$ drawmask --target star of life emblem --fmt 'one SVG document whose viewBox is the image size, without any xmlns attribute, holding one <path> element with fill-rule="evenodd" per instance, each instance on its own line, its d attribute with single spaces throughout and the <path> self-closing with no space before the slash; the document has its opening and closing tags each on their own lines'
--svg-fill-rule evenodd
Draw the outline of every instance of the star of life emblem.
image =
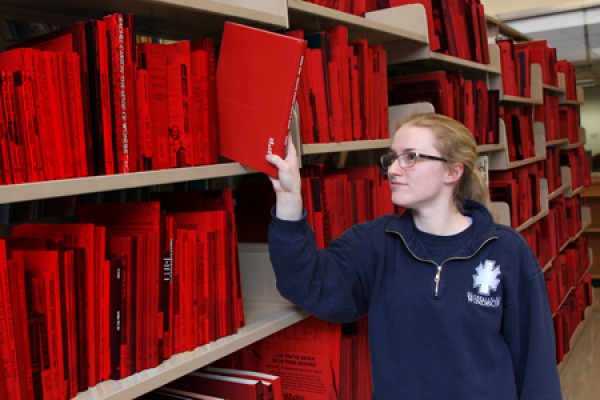
<svg viewBox="0 0 600 400">
<path fill-rule="evenodd" d="M 496 262 L 492 260 L 485 260 L 484 262 L 479 264 L 479 266 L 475 268 L 476 273 L 473 277 L 473 287 L 478 290 L 479 295 L 489 296 L 492 291 L 496 291 L 500 282 L 499 275 L 501 274 L 500 265 L 496 265 Z"/>
</svg>

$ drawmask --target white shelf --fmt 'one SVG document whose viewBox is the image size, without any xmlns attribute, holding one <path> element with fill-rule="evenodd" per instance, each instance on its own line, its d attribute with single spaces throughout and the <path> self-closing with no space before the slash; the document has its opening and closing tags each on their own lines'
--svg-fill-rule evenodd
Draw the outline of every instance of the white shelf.
<svg viewBox="0 0 600 400">
<path fill-rule="evenodd" d="M 559 139 L 548 141 L 546 142 L 546 146 L 549 147 L 560 147 L 567 146 L 568 144 L 568 138 L 561 138 L 563 139 Z"/>
<path fill-rule="evenodd" d="M 474 71 L 489 74 L 501 74 L 500 65 L 483 64 L 436 52 L 431 51 L 429 46 L 415 47 L 408 48 L 389 45 L 385 48 L 388 50 L 388 64 L 399 64 L 411 62 L 426 62 L 430 68 L 434 68 L 445 69 L 460 68 L 465 71 Z"/>
<path fill-rule="evenodd" d="M 573 105 L 577 106 L 583 104 L 583 88 L 577 87 L 577 100 L 568 100 L 566 97 L 566 78 L 564 72 L 558 72 L 559 87 L 565 91 L 559 95 L 559 105 Z M 581 94 L 581 99 L 580 97 Z"/>
<path fill-rule="evenodd" d="M 430 50 L 427 26 L 427 19 L 424 7 L 419 4 L 414 4 L 389 8 L 366 13 L 364 19 L 375 21 L 381 24 L 396 28 L 409 30 L 413 34 L 426 39 L 417 46 L 407 46 L 406 41 L 402 42 L 394 41 L 385 44 L 387 55 L 388 64 L 399 64 L 416 61 L 425 61 L 438 66 L 455 67 L 495 74 L 500 74 L 501 72 L 499 61 L 499 57 L 490 56 L 490 64 L 483 64 L 436 52 Z M 490 49 L 490 55 L 494 50 Z M 296 0 L 288 0 L 291 2 Z"/>
<path fill-rule="evenodd" d="M 577 195 L 582 191 L 584 187 L 582 186 L 575 188 L 572 187 L 571 168 L 568 166 L 561 165 L 560 169 L 561 171 L 561 178 L 564 185 L 567 185 L 567 189 L 564 195 L 568 198 L 573 197 Z"/>
<path fill-rule="evenodd" d="M 539 183 L 540 199 L 540 212 L 516 228 L 516 230 L 520 232 L 530 227 L 548 215 L 549 211 L 549 207 L 548 184 L 546 179 L 540 179 Z M 504 202 L 492 202 L 492 206 L 494 214 L 498 223 L 508 226 L 512 226 L 511 221 L 511 211 L 508 204 Z"/>
<path fill-rule="evenodd" d="M 574 143 L 569 143 L 568 140 L 562 145 L 559 147 L 562 149 L 571 149 L 579 147 L 585 145 L 587 140 L 586 137 L 586 129 L 583 127 L 579 127 L 578 137 L 578 141 Z"/>
<path fill-rule="evenodd" d="M 509 160 L 509 155 L 507 141 L 507 136 L 505 124 L 503 120 L 500 120 L 500 142 L 503 147 L 503 151 L 498 151 L 491 154 L 490 159 L 490 171 L 497 170 L 506 170 L 515 168 L 541 161 L 546 158 L 546 154 L 545 131 L 543 123 L 534 121 L 533 126 L 535 152 L 535 156 L 527 159 L 515 161 Z"/>
<path fill-rule="evenodd" d="M 551 92 L 557 94 L 563 94 L 565 93 L 565 89 L 561 87 L 547 84 L 543 84 L 543 89 L 546 91 Z"/>
<path fill-rule="evenodd" d="M 389 132 L 392 137 L 397 129 L 398 122 L 414 114 L 427 113 L 431 113 L 435 112 L 435 108 L 431 103 L 425 102 L 417 102 L 417 103 L 394 105 L 388 106 L 388 112 Z"/>
<path fill-rule="evenodd" d="M 376 140 L 367 140 L 351 141 L 330 143 L 308 144 L 303 144 L 302 147 L 302 155 L 304 155 L 344 152 L 349 151 L 354 151 L 389 148 L 391 144 L 391 139 L 380 139 Z"/>
<path fill-rule="evenodd" d="M 222 31 L 224 20 L 231 20 L 262 27 L 288 27 L 287 8 L 285 0 L 130 0 L 126 1 L 114 0 L 95 1 L 87 0 L 55 0 L 51 1 L 35 0 L 4 0 L 0 6 L 0 11 L 4 14 L 29 17 L 33 14 L 39 19 L 55 20 L 57 16 L 62 20 L 69 18 L 74 22 L 86 18 L 97 18 L 116 11 L 135 14 L 136 26 L 146 31 L 169 37 L 182 38 L 189 38 L 199 34 L 214 34 Z"/>
<path fill-rule="evenodd" d="M 422 27 L 414 31 L 403 25 L 394 26 L 370 19 L 357 16 L 330 8 L 298 0 L 288 0 L 289 25 L 295 29 L 303 29 L 307 34 L 324 30 L 333 26 L 341 24 L 348 27 L 349 39 L 367 38 L 370 44 L 381 43 L 385 45 L 389 43 L 401 44 L 405 46 L 422 46 L 428 43 L 425 23 L 425 35 Z M 415 18 L 408 7 L 405 20 L 410 20 Z"/>
<path fill-rule="evenodd" d="M 257 172 L 238 163 L 227 163 L 203 166 L 167 169 L 163 170 L 87 177 L 0 186 L 0 204 L 49 198 L 92 193 L 164 184 L 214 178 L 240 175 Z"/>
<path fill-rule="evenodd" d="M 118 400 L 134 398 L 166 384 L 171 381 L 209 364 L 221 358 L 300 321 L 308 316 L 305 312 L 300 311 L 293 305 L 282 303 L 271 303 L 245 302 L 245 309 L 247 325 L 239 330 L 236 334 L 225 337 L 187 352 L 176 354 L 156 367 L 142 371 L 120 380 L 112 380 L 102 382 L 84 392 L 80 393 L 74 398 L 80 400 L 103 399 L 111 399 Z"/>
<path fill-rule="evenodd" d="M 536 63 L 530 65 L 531 87 L 531 97 L 525 97 L 510 95 L 505 95 L 503 91 L 503 86 L 502 75 L 492 75 L 489 80 L 490 90 L 498 90 L 500 94 L 500 101 L 507 104 L 526 105 L 539 105 L 543 104 L 543 95 L 542 72 L 541 66 Z"/>
</svg>

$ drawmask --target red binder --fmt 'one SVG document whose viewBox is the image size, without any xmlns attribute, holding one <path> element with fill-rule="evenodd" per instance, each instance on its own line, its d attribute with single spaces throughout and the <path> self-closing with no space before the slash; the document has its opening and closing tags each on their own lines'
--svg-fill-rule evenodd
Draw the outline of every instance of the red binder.
<svg viewBox="0 0 600 400">
<path fill-rule="evenodd" d="M 217 97 L 220 139 L 220 155 L 274 176 L 277 169 L 265 160 L 265 154 L 270 153 L 284 155 L 286 140 L 290 127 L 292 111 L 306 47 L 306 42 L 302 40 L 226 21 L 222 40 L 217 69 Z"/>
</svg>

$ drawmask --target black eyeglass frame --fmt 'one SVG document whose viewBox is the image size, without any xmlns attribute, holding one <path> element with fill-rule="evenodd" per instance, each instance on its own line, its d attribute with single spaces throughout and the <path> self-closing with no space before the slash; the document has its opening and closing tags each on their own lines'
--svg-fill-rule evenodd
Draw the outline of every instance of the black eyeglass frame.
<svg viewBox="0 0 600 400">
<path fill-rule="evenodd" d="M 403 152 L 399 154 L 396 154 L 390 151 L 380 156 L 380 165 L 383 169 L 387 171 L 396 160 L 398 160 L 400 167 L 404 169 L 408 169 L 413 167 L 419 159 L 426 159 L 440 161 L 448 163 L 448 160 L 442 157 L 430 155 L 418 152 L 412 151 Z M 383 158 L 388 158 L 387 162 L 391 157 L 391 161 L 386 165 Z M 406 158 L 407 154 L 411 156 L 410 158 Z M 406 165 L 408 161 L 411 165 Z M 402 156 L 404 161 L 400 160 Z"/>
</svg>

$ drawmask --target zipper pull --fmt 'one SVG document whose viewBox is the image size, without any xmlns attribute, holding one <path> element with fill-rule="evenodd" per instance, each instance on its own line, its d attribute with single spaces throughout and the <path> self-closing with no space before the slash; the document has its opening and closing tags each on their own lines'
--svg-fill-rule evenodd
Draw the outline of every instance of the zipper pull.
<svg viewBox="0 0 600 400">
<path fill-rule="evenodd" d="M 435 283 L 434 297 L 439 297 L 439 288 L 441 277 L 441 272 L 442 266 L 437 266 L 437 270 L 434 281 Z"/>
</svg>

